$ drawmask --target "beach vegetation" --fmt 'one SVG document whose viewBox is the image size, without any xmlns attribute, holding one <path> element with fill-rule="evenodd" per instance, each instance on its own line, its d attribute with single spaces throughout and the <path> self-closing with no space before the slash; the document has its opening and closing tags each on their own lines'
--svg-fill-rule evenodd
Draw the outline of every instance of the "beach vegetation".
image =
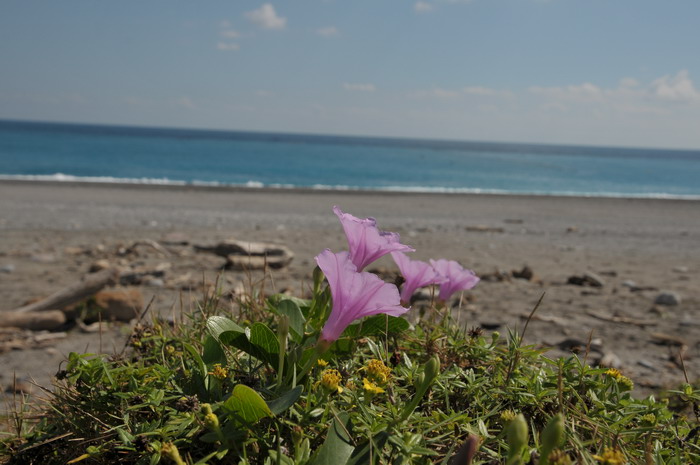
<svg viewBox="0 0 700 465">
<path fill-rule="evenodd" d="M 252 288 L 235 313 L 219 303 L 219 291 L 203 297 L 200 306 L 172 324 L 155 316 L 137 322 L 124 350 L 110 355 L 72 353 L 56 377 L 54 389 L 46 392 L 48 399 L 33 412 L 17 411 L 12 423 L 13 429 L 0 446 L 6 464 L 213 464 L 270 465 L 441 464 L 671 464 L 700 463 L 700 391 L 688 383 L 673 393 L 676 409 L 653 397 L 638 399 L 633 396 L 633 382 L 620 371 L 587 365 L 585 355 L 551 359 L 544 349 L 522 343 L 527 327 L 503 335 L 457 324 L 449 307 L 436 300 L 422 308 L 422 316 L 409 314 L 400 304 L 399 290 L 358 268 L 347 251 L 335 254 L 328 250 L 319 254 L 309 299 L 278 294 L 265 297 L 263 292 Z M 456 273 L 475 284 L 460 266 Z"/>
</svg>

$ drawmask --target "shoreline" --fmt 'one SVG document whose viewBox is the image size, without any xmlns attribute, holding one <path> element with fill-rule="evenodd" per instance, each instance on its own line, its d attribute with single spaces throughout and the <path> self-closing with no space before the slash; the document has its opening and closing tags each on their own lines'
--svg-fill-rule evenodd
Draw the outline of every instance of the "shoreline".
<svg viewBox="0 0 700 465">
<path fill-rule="evenodd" d="M 87 186 L 96 188 L 125 187 L 136 189 L 186 189 L 196 191 L 261 192 L 300 193 L 333 193 L 344 192 L 368 195 L 395 195 L 482 196 L 535 198 L 541 197 L 558 199 L 563 198 L 644 200 L 673 200 L 694 202 L 700 200 L 700 195 L 678 195 L 661 193 L 645 194 L 631 194 L 607 192 L 599 193 L 555 192 L 516 192 L 475 188 L 441 188 L 419 187 L 404 188 L 400 187 L 380 187 L 366 188 L 354 186 L 312 186 L 266 185 L 252 181 L 247 185 L 224 184 L 216 182 L 200 182 L 176 181 L 164 179 L 115 178 L 105 177 L 102 181 L 92 177 L 81 178 L 66 174 L 66 179 L 52 179 L 56 175 L 26 175 L 26 179 L 22 178 L 24 175 L 0 175 L 0 184 L 40 184 L 52 186 Z"/>
</svg>

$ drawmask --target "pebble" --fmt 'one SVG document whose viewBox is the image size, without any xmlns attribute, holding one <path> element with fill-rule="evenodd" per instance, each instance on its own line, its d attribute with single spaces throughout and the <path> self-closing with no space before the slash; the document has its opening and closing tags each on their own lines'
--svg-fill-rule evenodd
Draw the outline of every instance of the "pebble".
<svg viewBox="0 0 700 465">
<path fill-rule="evenodd" d="M 145 278 L 143 282 L 144 285 L 152 287 L 164 287 L 164 282 L 162 279 L 156 278 Z"/>
<path fill-rule="evenodd" d="M 622 367 L 622 362 L 620 358 L 615 354 L 611 352 L 608 352 L 604 354 L 599 363 L 599 365 L 606 367 L 618 369 Z"/>
<path fill-rule="evenodd" d="M 9 274 L 14 272 L 15 270 L 15 265 L 13 264 L 7 264 L 0 267 L 0 272 Z"/>
<path fill-rule="evenodd" d="M 686 266 L 678 266 L 674 268 L 673 267 L 673 271 L 677 273 L 687 273 L 689 272 L 689 268 Z"/>
<path fill-rule="evenodd" d="M 680 295 L 674 292 L 668 291 L 664 291 L 659 294 L 655 299 L 654 303 L 658 305 L 671 306 L 675 306 L 680 304 L 681 300 Z"/>
<path fill-rule="evenodd" d="M 645 368 L 654 370 L 656 368 L 654 364 L 646 360 L 642 359 L 643 360 L 639 360 L 638 363 L 639 365 Z"/>
</svg>

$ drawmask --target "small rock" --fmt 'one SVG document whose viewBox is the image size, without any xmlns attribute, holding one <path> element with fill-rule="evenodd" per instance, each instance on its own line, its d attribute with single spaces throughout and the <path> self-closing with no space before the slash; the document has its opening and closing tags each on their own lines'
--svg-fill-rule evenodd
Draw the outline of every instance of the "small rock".
<svg viewBox="0 0 700 465">
<path fill-rule="evenodd" d="M 677 273 L 687 273 L 689 272 L 689 268 L 686 266 L 678 266 L 674 268 L 673 267 L 673 271 Z"/>
<path fill-rule="evenodd" d="M 494 227 L 486 225 L 475 225 L 473 226 L 467 226 L 463 229 L 470 232 L 478 232 L 499 233 L 503 233 L 505 228 L 499 227 Z"/>
<path fill-rule="evenodd" d="M 583 286 L 599 287 L 603 287 L 605 283 L 599 276 L 592 272 L 588 272 L 580 276 L 570 276 L 567 281 L 568 284 Z"/>
<path fill-rule="evenodd" d="M 24 394 L 30 394 L 33 390 L 34 386 L 29 380 L 22 378 L 17 378 L 13 383 L 6 388 L 5 392 L 9 393 Z"/>
<path fill-rule="evenodd" d="M 96 305 L 102 309 L 102 319 L 107 320 L 114 319 L 120 321 L 129 321 L 139 315 L 144 307 L 144 299 L 142 293 L 137 289 L 116 289 L 112 290 L 103 290 L 94 295 Z"/>
<path fill-rule="evenodd" d="M 514 278 L 527 280 L 529 281 L 533 280 L 533 279 L 535 275 L 533 270 L 528 266 L 524 266 L 520 271 L 513 270 L 511 273 Z"/>
<path fill-rule="evenodd" d="M 674 292 L 668 291 L 664 291 L 659 294 L 655 299 L 654 303 L 658 305 L 671 306 L 675 306 L 681 304 L 681 299 L 680 295 Z"/>
<path fill-rule="evenodd" d="M 492 331 L 497 329 L 503 326 L 503 323 L 495 322 L 482 322 L 478 325 L 483 328 L 487 330 Z"/>
<path fill-rule="evenodd" d="M 566 228 L 566 232 L 569 233 L 577 232 L 578 231 L 578 227 L 574 226 L 570 226 Z"/>
<path fill-rule="evenodd" d="M 111 267 L 111 265 L 109 261 L 105 259 L 100 259 L 102 260 L 97 260 L 97 261 L 90 265 L 89 272 L 90 273 L 94 273 Z"/>
<path fill-rule="evenodd" d="M 165 285 L 163 280 L 159 278 L 150 277 L 146 277 L 143 281 L 142 283 L 147 286 L 154 287 L 164 287 L 164 284 Z"/>
<path fill-rule="evenodd" d="M 638 364 L 643 367 L 648 369 L 655 370 L 656 368 L 654 364 L 646 360 L 643 359 L 638 361 Z"/>
<path fill-rule="evenodd" d="M 623 287 L 627 287 L 633 290 L 637 288 L 637 283 L 631 280 L 626 280 L 621 283 L 621 284 Z"/>
<path fill-rule="evenodd" d="M 7 264 L 0 267 L 0 272 L 9 274 L 14 272 L 15 270 L 15 265 L 13 264 Z"/>
<path fill-rule="evenodd" d="M 55 255 L 48 253 L 43 253 L 41 254 L 35 254 L 30 257 L 30 261 L 31 260 L 38 263 L 52 263 L 56 261 L 56 259 Z"/>
<path fill-rule="evenodd" d="M 622 362 L 620 358 L 615 354 L 611 352 L 606 352 L 600 360 L 598 365 L 605 367 L 614 368 L 618 369 L 622 367 Z"/>
</svg>

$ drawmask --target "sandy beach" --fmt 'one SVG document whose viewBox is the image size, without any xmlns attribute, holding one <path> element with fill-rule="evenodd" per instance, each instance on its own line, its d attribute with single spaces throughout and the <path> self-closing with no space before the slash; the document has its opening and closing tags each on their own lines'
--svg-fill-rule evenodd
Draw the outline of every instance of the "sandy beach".
<svg viewBox="0 0 700 465">
<path fill-rule="evenodd" d="M 523 329 L 524 319 L 544 292 L 544 299 L 527 330 L 526 343 L 552 346 L 552 356 L 567 355 L 569 348 L 593 340 L 590 362 L 606 357 L 636 382 L 641 394 L 676 385 L 685 380 L 678 355 L 681 351 L 689 379 L 700 377 L 700 201 L 681 200 L 482 195 L 417 194 L 303 190 L 280 190 L 0 181 L 0 311 L 8 311 L 79 280 L 97 260 L 113 260 L 119 267 L 161 267 L 163 276 L 138 287 L 146 301 L 153 299 L 152 311 L 168 316 L 204 293 L 203 281 L 214 282 L 226 259 L 194 250 L 193 244 L 211 245 L 226 239 L 280 242 L 296 254 L 290 266 L 273 272 L 267 286 L 301 295 L 313 268 L 313 257 L 326 247 L 338 252 L 346 247 L 342 229 L 331 210 L 333 204 L 359 217 L 375 216 L 381 229 L 399 232 L 404 242 L 416 248 L 413 259 L 450 258 L 477 272 L 483 279 L 454 312 L 466 327 L 481 326 L 506 334 L 508 328 Z M 47 386 L 69 351 L 108 352 L 122 346 L 129 326 L 109 325 L 101 336 L 71 328 L 66 337 L 45 345 L 0 353 L 0 385 L 4 391 L 15 375 Z M 227 270 L 220 281 L 225 294 L 239 291 L 258 276 Z M 570 277 L 590 274 L 601 280 L 602 287 L 567 284 Z M 130 255 L 118 254 L 138 241 L 155 241 L 166 249 L 165 253 L 143 245 Z M 654 300 L 665 290 L 681 298 L 678 305 L 657 305 Z M 535 276 L 522 280 L 511 273 L 528 266 Z M 390 272 L 397 269 L 391 260 L 383 259 L 376 266 Z"/>
</svg>

